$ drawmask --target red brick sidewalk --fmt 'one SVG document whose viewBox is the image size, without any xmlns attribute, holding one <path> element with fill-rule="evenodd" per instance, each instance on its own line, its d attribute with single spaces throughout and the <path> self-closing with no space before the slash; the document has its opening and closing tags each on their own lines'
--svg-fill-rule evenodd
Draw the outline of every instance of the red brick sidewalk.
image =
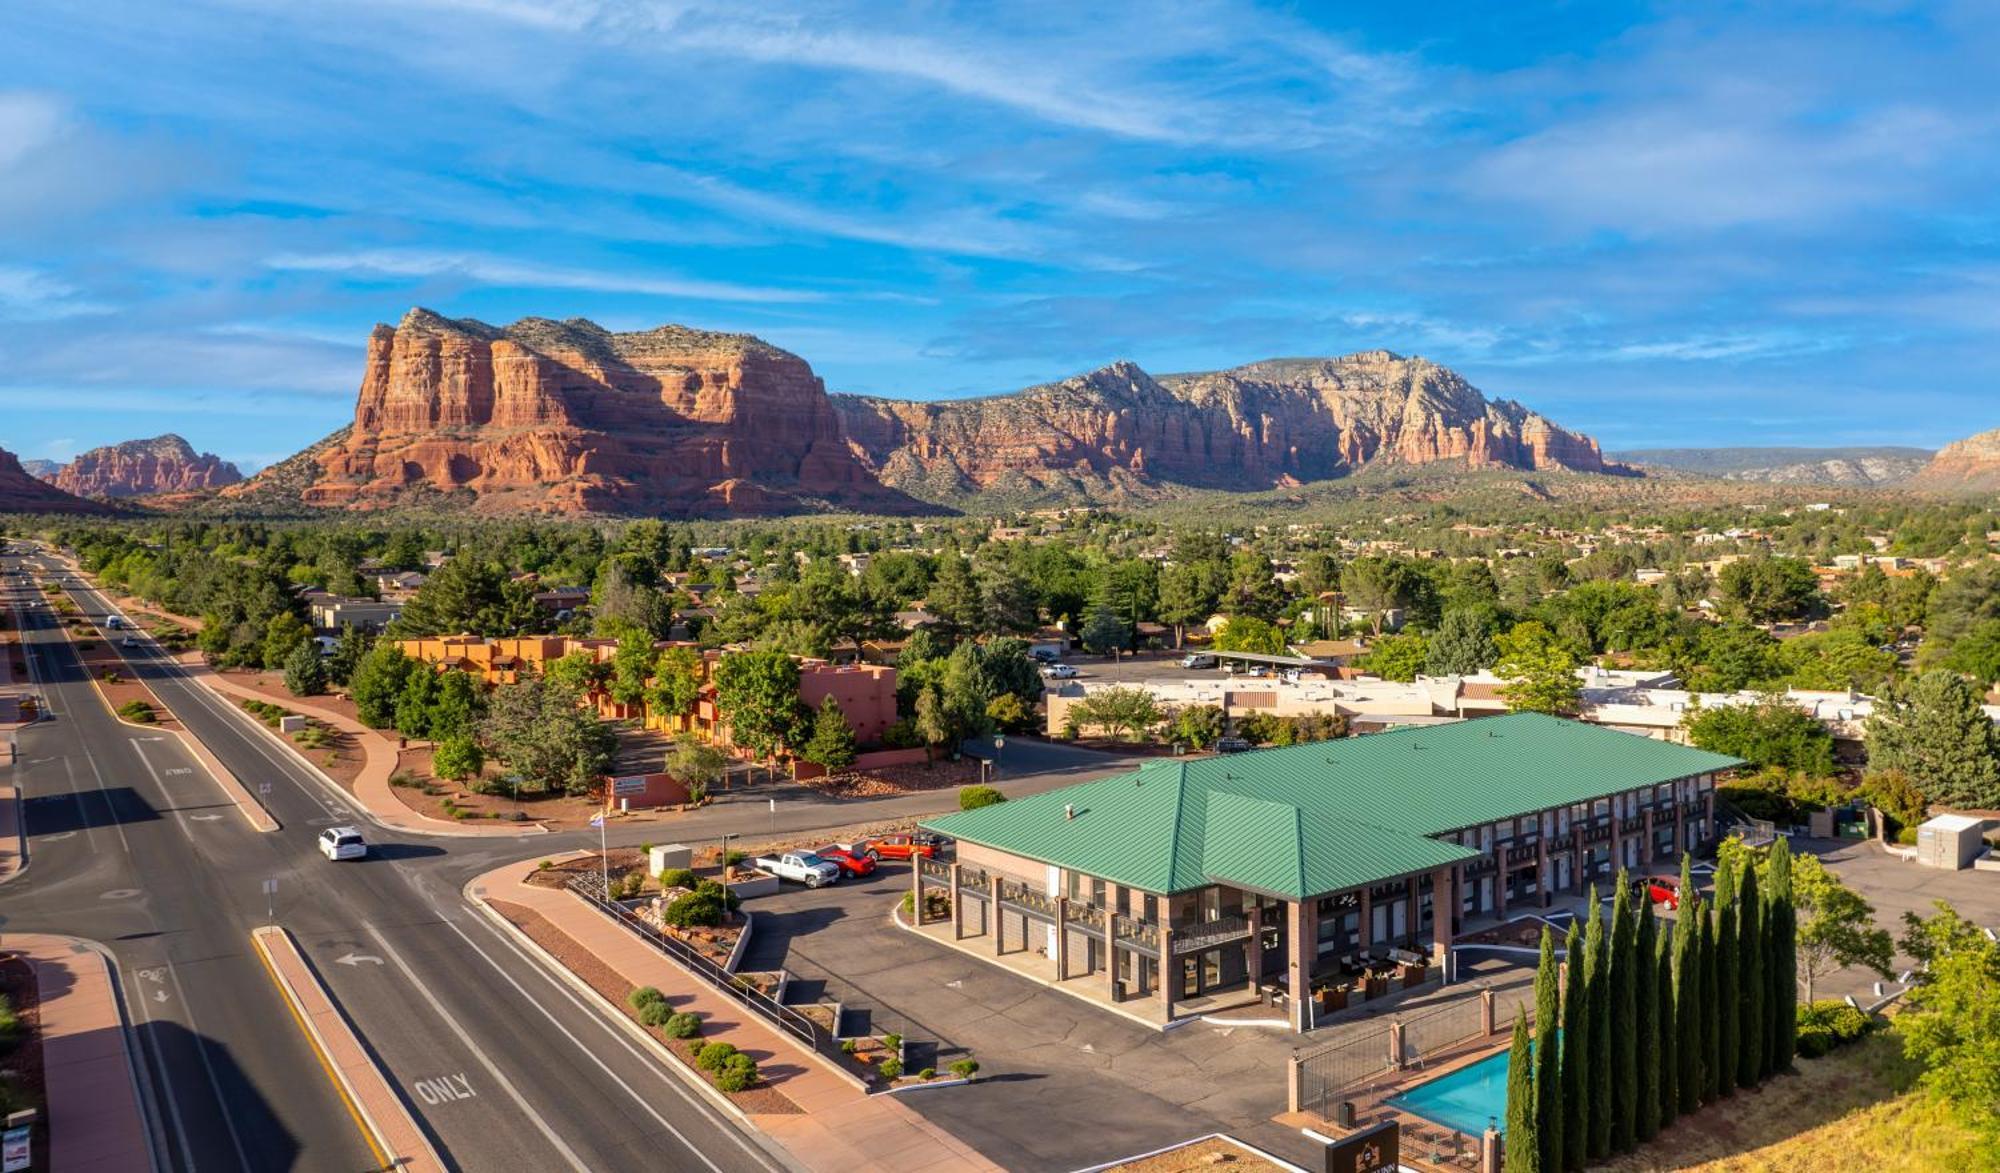
<svg viewBox="0 0 2000 1173">
<path fill-rule="evenodd" d="M 523 884 L 536 865 L 531 861 L 510 864 L 476 877 L 465 890 L 478 903 L 484 895 L 529 907 L 635 986 L 656 986 L 681 1008 L 703 1016 L 703 1039 L 727 1041 L 756 1058 L 773 1086 L 804 1110 L 802 1114 L 753 1114 L 748 1122 L 779 1142 L 802 1168 L 846 1172 L 857 1169 L 996 1171 L 1000 1168 L 887 1093 L 871 1095 L 822 1065 L 822 1061 L 742 1007 L 683 970 L 627 930 L 566 891 Z"/>
<path fill-rule="evenodd" d="M 23 956 L 34 970 L 39 994 L 50 1169 L 63 1173 L 122 1173 L 154 1167 L 153 1154 L 128 1046 L 126 1027 L 108 963 L 90 944 L 75 938 L 44 934 L 9 934 L 5 940 L 9 951 Z"/>
</svg>

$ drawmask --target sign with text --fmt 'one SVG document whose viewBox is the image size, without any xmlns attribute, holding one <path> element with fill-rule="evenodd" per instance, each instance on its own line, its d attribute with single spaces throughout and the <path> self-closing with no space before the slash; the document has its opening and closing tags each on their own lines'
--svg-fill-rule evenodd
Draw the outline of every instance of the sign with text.
<svg viewBox="0 0 2000 1173">
<path fill-rule="evenodd" d="M 8 1128 L 0 1137 L 0 1169 L 7 1173 L 16 1173 L 30 1169 L 32 1162 L 31 1127 Z"/>
<path fill-rule="evenodd" d="M 1398 1168 L 1400 1152 L 1398 1123 L 1392 1119 L 1352 1134 L 1329 1145 L 1326 1150 L 1324 1169 L 1328 1173 L 1391 1173 Z"/>
<path fill-rule="evenodd" d="M 612 778 L 612 792 L 614 796 L 626 796 L 643 794 L 646 790 L 646 776 L 642 775 Z"/>
</svg>

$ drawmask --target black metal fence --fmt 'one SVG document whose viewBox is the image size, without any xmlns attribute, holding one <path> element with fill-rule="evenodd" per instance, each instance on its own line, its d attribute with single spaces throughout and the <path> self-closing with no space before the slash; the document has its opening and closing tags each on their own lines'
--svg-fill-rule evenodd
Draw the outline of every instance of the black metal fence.
<svg viewBox="0 0 2000 1173">
<path fill-rule="evenodd" d="M 594 875 L 572 877 L 568 888 L 652 945 L 685 970 L 839 1066 L 844 1058 L 833 1032 L 793 1007 L 786 1006 L 738 977 L 682 939 L 649 922 L 621 904 L 606 897 L 602 876 Z"/>
</svg>

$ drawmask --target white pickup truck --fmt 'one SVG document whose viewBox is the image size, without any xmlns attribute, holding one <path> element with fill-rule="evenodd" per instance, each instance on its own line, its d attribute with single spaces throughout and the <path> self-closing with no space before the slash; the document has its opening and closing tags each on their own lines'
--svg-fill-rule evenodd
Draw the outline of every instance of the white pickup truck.
<svg viewBox="0 0 2000 1173">
<path fill-rule="evenodd" d="M 758 857 L 752 861 L 752 866 L 764 872 L 814 888 L 837 882 L 840 875 L 839 867 L 811 852 L 792 852 L 774 856 Z"/>
</svg>

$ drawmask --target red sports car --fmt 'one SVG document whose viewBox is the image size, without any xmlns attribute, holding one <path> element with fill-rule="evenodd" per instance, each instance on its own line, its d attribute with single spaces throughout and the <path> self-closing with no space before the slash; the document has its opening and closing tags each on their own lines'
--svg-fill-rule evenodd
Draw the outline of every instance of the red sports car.
<svg viewBox="0 0 2000 1173">
<path fill-rule="evenodd" d="M 869 876 L 876 870 L 877 862 L 875 858 L 865 853 L 856 852 L 843 845 L 828 845 L 814 851 L 820 858 L 839 867 L 843 874 L 857 876 Z"/>
<path fill-rule="evenodd" d="M 1654 876 L 1641 878 L 1634 881 L 1634 887 L 1653 904 L 1663 904 L 1671 909 L 1678 910 L 1680 901 L 1678 877 Z"/>
</svg>

